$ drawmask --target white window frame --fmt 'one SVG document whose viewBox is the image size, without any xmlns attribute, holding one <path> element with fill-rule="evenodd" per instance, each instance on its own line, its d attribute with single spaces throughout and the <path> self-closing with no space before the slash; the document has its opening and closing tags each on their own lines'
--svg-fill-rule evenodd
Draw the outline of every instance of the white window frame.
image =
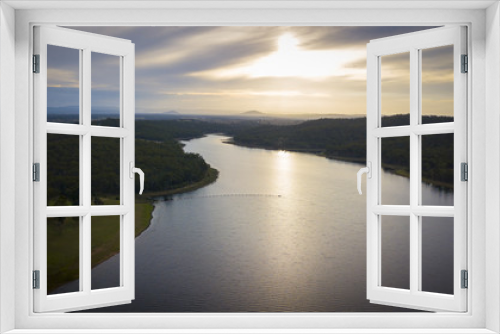
<svg viewBox="0 0 500 334">
<path fill-rule="evenodd" d="M 380 1 L 305 1 L 289 2 L 281 1 L 257 2 L 239 1 L 173 2 L 125 2 L 89 1 L 65 2 L 5 0 L 0 6 L 0 98 L 0 297 L 0 331 L 16 330 L 12 333 L 38 333 L 37 329 L 49 329 L 53 332 L 69 333 L 86 328 L 86 333 L 123 332 L 128 329 L 127 333 L 145 332 L 146 327 L 167 333 L 181 332 L 179 328 L 191 328 L 193 332 L 263 332 L 357 333 L 388 332 L 434 333 L 438 332 L 485 333 L 500 332 L 500 229 L 498 225 L 500 218 L 500 177 L 499 173 L 500 155 L 499 115 L 500 103 L 500 19 L 497 1 L 439 1 L 429 2 L 407 1 L 390 2 Z M 32 185 L 30 180 L 32 149 L 32 78 L 29 72 L 31 60 L 32 28 L 33 24 L 82 25 L 371 25 L 404 25 L 427 25 L 460 24 L 469 26 L 469 46 L 470 67 L 468 101 L 469 117 L 468 122 L 470 163 L 469 204 L 469 261 L 470 279 L 468 292 L 469 308 L 467 313 L 407 314 L 334 313 L 286 314 L 33 314 L 32 292 L 30 288 L 32 239 Z M 103 7 L 113 8 L 121 5 L 141 7 L 145 10 L 127 9 L 103 10 Z M 5 186 L 15 186 L 15 201 L 7 199 L 13 192 Z M 15 100 L 8 94 L 15 92 Z M 10 6 L 18 8 L 15 12 Z"/>
<path fill-rule="evenodd" d="M 367 180 L 367 297 L 372 303 L 428 310 L 444 310 L 462 312 L 467 310 L 467 290 L 461 287 L 461 270 L 467 270 L 467 182 L 461 181 L 460 163 L 467 163 L 467 131 L 466 127 L 467 105 L 467 73 L 462 73 L 461 56 L 467 54 L 466 28 L 462 26 L 447 26 L 373 40 L 367 46 L 367 163 L 371 168 L 371 176 Z M 423 217 L 451 217 L 453 221 L 453 294 L 444 294 L 422 291 L 421 225 Z M 453 45 L 453 105 L 454 117 L 452 122 L 428 124 L 422 124 L 422 50 L 438 47 Z M 454 141 L 453 150 L 454 178 L 454 206 L 439 206 L 423 205 L 421 189 L 422 183 L 422 135 L 438 135 L 440 134 L 452 134 Z M 409 229 L 409 289 L 404 289 L 382 286 L 381 282 L 382 276 L 382 220 L 389 215 L 408 217 Z M 382 65 L 384 56 L 408 53 L 409 59 L 409 125 L 382 127 Z M 409 138 L 409 162 L 410 172 L 409 201 L 408 205 L 383 205 L 381 176 L 382 164 L 382 140 L 392 137 Z"/>
<path fill-rule="evenodd" d="M 39 288 L 34 290 L 34 312 L 66 311 L 77 310 L 128 303 L 134 299 L 135 291 L 135 242 L 135 205 L 134 180 L 131 176 L 135 158 L 134 150 L 135 140 L 135 73 L 134 44 L 127 40 L 57 27 L 42 26 L 34 26 L 34 53 L 39 55 L 39 73 L 33 74 L 34 94 L 34 162 L 39 163 L 40 174 L 39 181 L 33 184 L 34 218 L 33 222 L 34 234 L 34 270 L 39 270 Z M 79 278 L 80 286 L 78 292 L 48 295 L 47 290 L 47 221 L 48 217 L 78 217 L 80 229 L 79 234 Z M 80 122 L 76 124 L 55 123 L 47 121 L 47 86 L 48 74 L 47 69 L 48 45 L 54 45 L 73 49 L 78 52 L 79 64 L 79 114 Z M 47 206 L 47 134 L 71 135 L 80 137 L 79 156 L 79 205 L 67 206 Z M 120 253 L 119 287 L 91 290 L 91 237 L 92 217 L 99 216 L 119 216 Z M 115 56 L 119 62 L 119 71 L 118 75 L 120 96 L 119 109 L 119 127 L 92 126 L 91 117 L 91 108 L 92 56 L 93 52 Z M 119 141 L 119 189 L 120 205 L 91 205 L 91 161 L 92 139 L 101 137 L 113 138 Z"/>
</svg>

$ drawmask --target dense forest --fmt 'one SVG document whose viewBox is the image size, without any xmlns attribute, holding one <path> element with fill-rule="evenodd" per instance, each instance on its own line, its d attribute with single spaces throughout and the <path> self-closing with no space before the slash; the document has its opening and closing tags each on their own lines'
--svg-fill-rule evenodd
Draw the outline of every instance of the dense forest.
<svg viewBox="0 0 500 334">
<path fill-rule="evenodd" d="M 136 133 L 136 166 L 140 166 L 147 176 L 145 180 L 145 192 L 159 192 L 184 187 L 190 184 L 202 181 L 210 170 L 210 166 L 197 154 L 185 153 L 181 145 L 175 138 L 183 138 L 187 139 L 201 136 L 207 131 L 213 131 L 210 127 L 204 128 L 201 122 L 199 127 L 187 122 L 179 122 L 187 126 L 178 126 L 174 123 L 149 121 L 138 121 Z M 48 134 L 47 139 L 48 187 L 47 192 L 48 205 L 79 205 L 79 136 Z M 115 198 L 119 197 L 120 147 L 120 140 L 115 138 L 92 137 L 91 142 L 91 188 L 92 200 L 94 204 L 102 204 L 103 198 Z"/>
<path fill-rule="evenodd" d="M 364 163 L 366 159 L 366 118 L 358 118 L 356 119 L 321 119 L 308 121 L 295 125 L 285 126 L 265 125 L 240 129 L 233 133 L 233 142 L 239 145 L 271 149 L 299 151 L 319 153 L 327 157 Z M 422 177 L 424 181 L 446 189 L 453 188 L 453 134 L 422 136 Z M 382 139 L 382 167 L 404 176 L 408 176 L 410 172 L 409 153 L 409 137 L 397 137 Z M 397 126 L 409 124 L 409 118 L 406 114 L 382 118 L 382 126 Z M 454 120 L 450 117 L 424 116 L 422 120 L 424 124 L 433 123 L 450 122 Z"/>
<path fill-rule="evenodd" d="M 280 125 L 260 124 L 252 120 L 231 122 L 216 122 L 197 120 L 136 120 L 136 165 L 141 167 L 147 176 L 145 186 L 146 192 L 156 193 L 184 187 L 203 180 L 210 170 L 210 166 L 197 154 L 185 153 L 179 140 L 197 138 L 209 133 L 224 133 L 233 137 L 233 142 L 239 145 L 272 149 L 312 152 L 331 158 L 342 159 L 364 163 L 366 156 L 366 118 L 356 118 L 354 119 L 322 119 L 307 121 L 294 125 Z M 48 150 L 48 205 L 73 205 L 79 203 L 79 138 L 75 136 L 49 134 L 47 138 Z M 104 198 L 117 197 L 119 193 L 119 139 L 93 137 L 92 141 L 91 172 L 92 180 L 91 188 L 93 202 L 98 205 Z M 451 188 L 453 184 L 453 134 L 422 136 L 423 153 L 422 166 L 424 180 L 439 186 Z M 405 176 L 409 175 L 409 138 L 382 138 L 382 159 L 383 167 Z M 381 118 L 383 126 L 395 126 L 410 124 L 407 114 Z M 423 123 L 433 123 L 454 121 L 449 117 L 423 116 Z M 112 119 L 100 120 L 99 125 L 116 126 L 118 121 Z"/>
</svg>

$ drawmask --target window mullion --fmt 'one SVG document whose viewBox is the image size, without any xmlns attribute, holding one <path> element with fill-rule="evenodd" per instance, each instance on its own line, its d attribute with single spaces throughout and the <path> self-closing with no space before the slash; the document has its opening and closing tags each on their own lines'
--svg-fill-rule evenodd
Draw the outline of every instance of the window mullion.
<svg viewBox="0 0 500 334">
<path fill-rule="evenodd" d="M 415 78 L 417 86 L 417 97 L 415 115 L 414 121 L 417 121 L 413 128 L 415 129 L 414 134 L 416 138 L 417 148 L 415 152 L 415 173 L 417 202 L 413 213 L 415 216 L 418 227 L 417 241 L 418 249 L 417 255 L 419 260 L 417 261 L 418 269 L 417 277 L 418 281 L 417 288 L 418 292 L 422 291 L 422 275 L 423 271 L 422 262 L 422 214 L 416 210 L 421 208 L 422 200 L 422 136 L 425 132 L 426 129 L 432 128 L 423 126 L 422 117 L 422 50 L 416 50 L 417 77 Z M 435 128 L 443 130 L 440 126 L 435 127 Z M 448 124 L 444 124 L 441 126 L 445 126 Z M 417 217 L 417 211 L 419 214 Z"/>
<path fill-rule="evenodd" d="M 410 51 L 410 126 L 411 130 L 410 137 L 410 207 L 411 211 L 410 216 L 410 290 L 413 294 L 418 291 L 420 274 L 420 265 L 419 217 L 412 211 L 419 205 L 419 158 L 418 154 L 419 150 L 419 136 L 415 134 L 414 129 L 418 126 L 419 108 L 419 77 L 419 57 L 417 49 L 413 48 Z"/>
<path fill-rule="evenodd" d="M 84 260 L 84 236 L 85 230 L 84 226 L 85 220 L 81 215 L 79 218 L 79 291 L 84 291 L 87 287 L 84 275 L 86 264 Z M 84 145 L 83 136 L 79 135 L 79 202 L 80 206 L 84 206 L 84 200 L 85 196 L 84 189 L 84 169 L 82 168 L 84 161 Z M 82 91 L 83 83 L 84 55 L 82 50 L 79 50 L 79 112 L 79 125 L 83 124 L 83 108 L 84 104 Z M 51 124 L 47 124 L 48 129 Z"/>
<path fill-rule="evenodd" d="M 90 293 L 91 289 L 91 218 L 90 214 L 86 214 L 82 219 L 82 225 L 81 242 L 80 247 L 82 255 L 81 259 L 82 265 L 82 271 L 80 272 L 82 291 L 86 293 Z"/>
<path fill-rule="evenodd" d="M 408 136 L 412 133 L 419 135 L 430 135 L 439 134 L 454 133 L 455 127 L 453 121 L 448 123 L 421 124 L 413 126 L 399 126 L 378 128 L 373 131 L 373 135 L 380 138 L 386 138 L 395 137 Z"/>
<path fill-rule="evenodd" d="M 411 133 L 412 129 L 410 126 L 396 126 L 394 127 L 380 127 L 373 130 L 373 135 L 380 138 L 384 138 L 397 137 L 407 136 Z"/>
<path fill-rule="evenodd" d="M 87 293 L 91 292 L 91 216 L 89 210 L 83 217 L 82 237 L 80 246 L 82 253 L 81 259 L 83 263 L 81 273 L 83 284 L 83 291 Z M 90 130 L 91 122 L 91 51 L 87 48 L 83 50 L 82 73 L 81 95 L 82 97 L 82 123 L 84 127 Z M 82 158 L 81 162 L 82 178 L 81 178 L 83 193 L 83 205 L 90 210 L 91 202 L 91 136 L 90 131 L 87 131 L 82 137 Z"/>
<path fill-rule="evenodd" d="M 82 157 L 81 168 L 83 175 L 82 179 L 83 197 L 83 205 L 86 207 L 90 207 L 91 203 L 91 158 L 91 136 L 90 132 L 91 120 L 91 51 L 88 49 L 83 49 L 83 61 L 81 93 L 82 97 L 82 123 L 86 130 L 84 135 L 82 137 L 83 142 L 82 149 Z"/>
</svg>

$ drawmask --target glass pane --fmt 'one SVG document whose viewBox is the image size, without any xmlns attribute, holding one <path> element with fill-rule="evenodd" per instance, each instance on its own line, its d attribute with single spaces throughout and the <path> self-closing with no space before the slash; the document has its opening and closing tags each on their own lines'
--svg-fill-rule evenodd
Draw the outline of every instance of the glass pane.
<svg viewBox="0 0 500 334">
<path fill-rule="evenodd" d="M 120 57 L 93 52 L 91 57 L 92 63 L 91 67 L 92 75 L 92 91 L 91 96 L 92 104 L 91 108 L 92 114 L 92 125 L 113 126 L 120 127 Z"/>
<path fill-rule="evenodd" d="M 61 217 L 59 218 L 47 218 L 47 290 L 48 294 L 55 294 L 79 291 L 79 272 L 80 260 L 79 256 L 80 224 L 80 217 Z"/>
<path fill-rule="evenodd" d="M 453 45 L 421 50 L 421 54 L 422 74 L 421 78 L 422 92 L 422 124 L 430 123 L 453 122 L 454 110 L 454 91 Z"/>
<path fill-rule="evenodd" d="M 47 134 L 47 206 L 68 206 L 80 204 L 79 176 L 80 172 L 79 163 L 79 153 L 80 141 L 79 136 L 71 135 Z"/>
<path fill-rule="evenodd" d="M 453 218 L 441 217 L 421 217 L 422 251 L 421 258 L 422 268 L 422 291 L 450 294 L 454 293 L 453 283 L 454 257 L 454 223 Z"/>
<path fill-rule="evenodd" d="M 92 205 L 120 205 L 120 138 L 92 137 L 91 140 L 91 187 Z"/>
<path fill-rule="evenodd" d="M 422 136 L 422 205 L 454 206 L 454 134 L 440 134 L 438 135 L 430 135 Z"/>
<path fill-rule="evenodd" d="M 120 287 L 120 216 L 93 216 L 91 219 L 91 250 L 92 274 L 91 289 L 98 289 L 116 287 Z M 107 265 L 103 267 L 98 266 L 106 260 Z"/>
<path fill-rule="evenodd" d="M 47 45 L 47 119 L 49 122 L 70 123 L 80 123 L 80 114 L 79 109 L 80 103 L 79 82 L 80 60 L 80 50 L 50 45 Z"/>
<path fill-rule="evenodd" d="M 381 178 L 381 204 L 386 205 L 409 205 L 410 189 L 409 183 L 410 169 L 410 159 L 409 161 L 410 146 L 409 137 L 394 137 L 392 138 L 382 138 L 381 164 L 382 169 Z"/>
<path fill-rule="evenodd" d="M 409 217 L 404 216 L 382 216 L 381 221 L 381 286 L 405 289 L 410 289 L 410 228 Z"/>
<path fill-rule="evenodd" d="M 383 56 L 381 58 L 381 123 L 382 127 L 389 126 L 409 125 L 410 103 L 410 54 L 408 52 L 399 54 Z"/>
</svg>

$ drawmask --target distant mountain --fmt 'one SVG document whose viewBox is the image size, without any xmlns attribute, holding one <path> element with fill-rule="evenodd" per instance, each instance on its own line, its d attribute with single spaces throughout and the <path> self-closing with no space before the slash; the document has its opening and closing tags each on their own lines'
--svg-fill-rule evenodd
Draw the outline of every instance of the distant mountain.
<svg viewBox="0 0 500 334">
<path fill-rule="evenodd" d="M 271 113 L 264 113 L 256 110 L 252 110 L 235 115 L 244 116 L 255 116 L 269 118 L 292 119 L 296 119 L 307 120 L 324 118 L 335 119 L 341 119 L 346 118 L 350 119 L 355 118 L 361 118 L 366 117 L 366 115 L 360 114 L 316 114 L 312 113 L 296 114 Z"/>
<path fill-rule="evenodd" d="M 163 112 L 162 114 L 167 115 L 176 115 L 180 114 L 180 113 L 174 110 L 170 110 L 172 111 Z"/>
<path fill-rule="evenodd" d="M 269 115 L 272 117 L 281 118 L 298 119 L 303 120 L 326 119 L 349 119 L 364 118 L 367 116 L 364 114 L 317 114 L 311 113 L 309 114 L 277 114 Z"/>
<path fill-rule="evenodd" d="M 255 110 L 251 110 L 246 112 L 241 113 L 241 115 L 254 116 L 261 116 L 266 114 L 263 113 Z"/>
</svg>

